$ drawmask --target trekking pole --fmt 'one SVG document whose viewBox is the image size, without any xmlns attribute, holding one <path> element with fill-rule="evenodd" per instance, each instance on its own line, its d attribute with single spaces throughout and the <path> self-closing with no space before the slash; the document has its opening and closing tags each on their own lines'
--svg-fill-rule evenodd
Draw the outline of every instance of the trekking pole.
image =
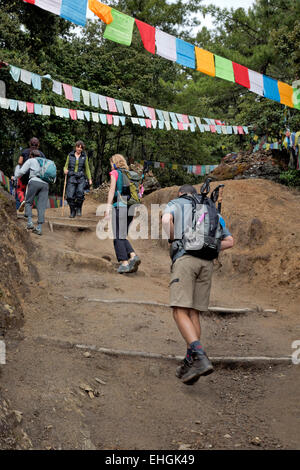
<svg viewBox="0 0 300 470">
<path fill-rule="evenodd" d="M 218 207 L 217 209 L 219 213 L 220 215 L 221 213 L 222 199 L 223 195 L 224 185 L 222 184 L 223 185 L 219 185 L 219 190 L 218 203 Z"/>
<path fill-rule="evenodd" d="M 65 175 L 64 184 L 63 192 L 62 201 L 62 218 L 64 215 L 64 205 L 65 191 L 66 187 L 67 175 Z"/>
</svg>

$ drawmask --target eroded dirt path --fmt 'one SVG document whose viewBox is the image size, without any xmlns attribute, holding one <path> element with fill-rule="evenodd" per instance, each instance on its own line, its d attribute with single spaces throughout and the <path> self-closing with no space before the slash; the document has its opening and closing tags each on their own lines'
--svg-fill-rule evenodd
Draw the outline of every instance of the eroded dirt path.
<svg viewBox="0 0 300 470">
<path fill-rule="evenodd" d="M 35 449 L 178 449 L 181 445 L 191 449 L 210 448 L 238 449 L 243 448 L 300 448 L 299 431 L 299 367 L 291 365 L 229 368 L 218 367 L 213 375 L 202 379 L 193 387 L 184 386 L 174 375 L 176 362 L 162 359 L 107 355 L 88 349 L 71 347 L 78 344 L 115 350 L 134 351 L 180 356 L 184 354 L 184 345 L 174 323 L 169 309 L 156 306 L 115 303 L 105 304 L 93 300 L 132 300 L 168 303 L 169 261 L 167 252 L 151 241 L 134 241 L 134 247 L 143 260 L 139 272 L 124 277 L 115 273 L 115 258 L 111 241 L 99 241 L 95 234 L 96 218 L 90 212 L 86 220 L 63 223 L 89 226 L 91 231 L 73 231 L 56 227 L 52 233 L 47 225 L 41 238 L 31 235 L 35 248 L 34 262 L 39 272 L 40 282 L 31 284 L 31 292 L 25 300 L 25 322 L 21 338 L 7 339 L 8 362 L 3 372 L 6 393 L 14 408 L 23 413 L 22 425 Z M 238 279 L 225 279 L 216 272 L 210 305 L 234 307 L 249 307 L 276 308 L 278 313 L 253 312 L 236 316 L 204 315 L 202 319 L 203 342 L 210 356 L 287 356 L 291 354 L 291 342 L 300 336 L 294 316 L 288 318 L 290 309 L 265 291 L 251 291 L 251 286 L 241 285 Z"/>
</svg>

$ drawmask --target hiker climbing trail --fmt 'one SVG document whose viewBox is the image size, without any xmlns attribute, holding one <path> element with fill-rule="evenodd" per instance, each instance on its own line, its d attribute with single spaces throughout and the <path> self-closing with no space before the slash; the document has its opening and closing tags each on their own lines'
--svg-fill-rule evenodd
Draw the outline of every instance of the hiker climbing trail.
<svg viewBox="0 0 300 470">
<path fill-rule="evenodd" d="M 8 363 L 3 372 L 8 398 L 22 414 L 22 425 L 34 448 L 111 449 L 181 448 L 254 448 L 253 439 L 259 437 L 259 447 L 274 448 L 298 446 L 297 419 L 292 412 L 297 405 L 297 369 L 288 361 L 220 362 L 215 364 L 216 373 L 209 377 L 201 378 L 192 391 L 175 377 L 176 362 L 170 358 L 182 355 L 181 339 L 172 319 L 168 305 L 169 260 L 167 251 L 158 240 L 135 240 L 135 247 L 142 260 L 139 271 L 125 276 L 115 273 L 117 265 L 111 240 L 99 240 L 94 232 L 100 217 L 95 216 L 97 204 L 88 199 L 82 219 L 59 220 L 60 209 L 47 210 L 43 236 L 39 237 L 29 234 L 34 248 L 32 260 L 38 271 L 39 279 L 31 282 L 24 303 L 25 324 L 21 331 L 21 338 L 7 339 Z M 245 275 L 224 275 L 223 267 L 216 265 L 210 307 L 225 307 L 233 311 L 222 314 L 216 310 L 200 316 L 205 332 L 204 341 L 210 356 L 226 358 L 250 357 L 288 358 L 292 352 L 290 346 L 297 325 L 292 316 L 293 310 L 284 310 L 284 302 L 274 301 L 265 289 L 258 290 L 245 281 Z M 220 260 L 230 274 L 228 260 L 224 255 Z M 85 226 L 90 230 L 74 230 L 74 225 Z M 19 218 L 16 223 L 22 228 L 25 221 Z M 20 387 L 10 387 L 11 383 L 20 383 Z M 234 312 L 234 308 L 242 309 L 243 313 Z M 119 356 L 113 351 L 124 351 Z M 142 354 L 129 356 L 134 351 Z"/>
</svg>

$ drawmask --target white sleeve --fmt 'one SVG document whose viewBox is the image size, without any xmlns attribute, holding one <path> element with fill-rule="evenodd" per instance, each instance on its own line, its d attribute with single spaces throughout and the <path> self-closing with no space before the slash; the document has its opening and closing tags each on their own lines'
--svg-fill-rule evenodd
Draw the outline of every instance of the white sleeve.
<svg viewBox="0 0 300 470">
<path fill-rule="evenodd" d="M 15 176 L 18 177 L 20 177 L 24 175 L 29 169 L 30 171 L 31 165 L 31 159 L 29 159 L 22 165 L 21 169 L 19 165 L 17 165 L 15 172 Z"/>
</svg>

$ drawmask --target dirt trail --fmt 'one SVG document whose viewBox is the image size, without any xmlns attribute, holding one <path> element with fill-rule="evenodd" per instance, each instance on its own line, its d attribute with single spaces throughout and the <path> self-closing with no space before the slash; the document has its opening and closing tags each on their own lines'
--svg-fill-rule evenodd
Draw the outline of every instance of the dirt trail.
<svg viewBox="0 0 300 470">
<path fill-rule="evenodd" d="M 300 448 L 299 431 L 299 366 L 291 365 L 230 367 L 217 366 L 214 374 L 201 380 L 193 387 L 184 386 L 174 375 L 177 361 L 103 354 L 88 348 L 79 349 L 76 345 L 179 356 L 184 354 L 184 345 L 168 309 L 163 307 L 120 303 L 104 304 L 90 299 L 114 300 L 120 299 L 168 303 L 169 261 L 168 252 L 155 241 L 137 239 L 132 243 L 143 260 L 139 272 L 126 276 L 115 274 L 116 264 L 112 242 L 99 240 L 95 233 L 97 203 L 89 199 L 85 204 L 83 218 L 74 221 L 54 219 L 61 216 L 60 210 L 47 210 L 47 216 L 54 224 L 52 233 L 46 223 L 43 237 L 30 235 L 33 247 L 32 261 L 38 271 L 39 281 L 32 280 L 24 307 L 25 321 L 20 337 L 7 336 L 8 361 L 2 371 L 1 382 L 6 396 L 16 410 L 22 412 L 22 427 L 28 436 L 34 449 L 177 449 L 181 446 L 192 449 L 221 449 Z M 276 266 L 271 254 L 265 270 L 258 266 L 257 247 L 246 242 L 253 217 L 262 218 L 263 224 L 251 230 L 255 237 L 267 230 L 268 218 L 263 219 L 257 208 L 247 226 L 243 200 L 239 200 L 235 214 L 232 209 L 231 230 L 241 243 L 232 253 L 222 254 L 215 273 L 210 304 L 215 306 L 252 308 L 256 311 L 238 315 L 224 315 L 206 314 L 202 316 L 203 342 L 210 356 L 291 356 L 291 342 L 300 337 L 294 274 L 287 266 L 291 286 L 279 283 L 279 278 L 274 275 L 275 294 L 268 280 Z M 55 221 L 69 225 L 86 225 L 91 231 L 74 231 L 55 225 Z M 240 267 L 235 260 L 241 249 L 250 269 Z M 172 191 L 163 190 L 158 202 L 171 197 Z M 229 221 L 230 197 L 234 198 L 234 190 L 228 196 L 228 207 L 224 214 Z M 282 198 L 291 198 L 296 207 L 297 196 L 284 193 Z M 156 200 L 158 192 L 148 197 L 147 203 Z M 275 308 L 278 313 L 266 313 L 261 309 Z M 270 184 L 275 192 L 278 185 Z M 295 232 L 296 243 L 300 234 Z M 263 251 L 275 250 L 270 246 Z M 17 224 L 25 225 L 21 218 Z"/>
</svg>

